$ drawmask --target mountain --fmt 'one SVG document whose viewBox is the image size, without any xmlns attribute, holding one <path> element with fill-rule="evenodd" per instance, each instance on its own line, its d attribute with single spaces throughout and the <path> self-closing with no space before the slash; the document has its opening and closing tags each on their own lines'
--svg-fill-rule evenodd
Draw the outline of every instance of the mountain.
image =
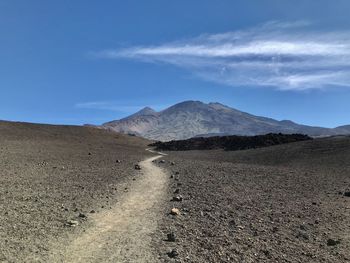
<svg viewBox="0 0 350 263">
<path fill-rule="evenodd" d="M 133 134 L 150 139 L 165 141 L 191 138 L 201 136 L 205 137 L 217 135 L 257 135 L 269 133 L 284 133 L 288 134 L 295 133 L 301 133 L 313 136 L 324 136 L 350 134 L 350 125 L 338 127 L 334 129 L 301 125 L 288 120 L 284 120 L 280 121 L 269 118 L 252 115 L 224 105 L 219 103 L 205 103 L 198 101 L 186 101 L 174 105 L 164 110 L 159 112 L 147 107 L 134 114 L 122 119 L 105 123 L 100 127 L 118 132 Z"/>
</svg>

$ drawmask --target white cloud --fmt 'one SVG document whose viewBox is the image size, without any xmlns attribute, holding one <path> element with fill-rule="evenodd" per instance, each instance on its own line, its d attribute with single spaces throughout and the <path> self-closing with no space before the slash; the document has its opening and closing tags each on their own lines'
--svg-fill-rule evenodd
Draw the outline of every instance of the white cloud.
<svg viewBox="0 0 350 263">
<path fill-rule="evenodd" d="M 255 28 L 233 32 L 210 35 L 206 34 L 195 38 L 153 46 L 139 46 L 116 50 L 107 50 L 95 53 L 95 57 L 114 59 L 126 58 L 155 63 L 166 63 L 185 68 L 202 78 L 232 86 L 271 86 L 283 90 L 299 90 L 327 88 L 337 86 L 350 86 L 350 32 L 328 32 L 312 31 L 307 28 L 310 24 L 305 21 L 290 23 L 281 23 L 273 21 Z"/>
</svg>

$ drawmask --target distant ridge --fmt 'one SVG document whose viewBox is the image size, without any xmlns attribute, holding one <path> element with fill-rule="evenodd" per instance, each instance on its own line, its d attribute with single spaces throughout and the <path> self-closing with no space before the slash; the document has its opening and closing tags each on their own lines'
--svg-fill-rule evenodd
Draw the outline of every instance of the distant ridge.
<svg viewBox="0 0 350 263">
<path fill-rule="evenodd" d="M 281 133 L 290 134 L 297 133 L 306 134 L 312 137 L 350 134 L 350 125 L 343 126 L 332 129 L 328 128 L 308 126 L 295 123 L 289 120 L 284 120 L 280 121 L 265 117 L 256 116 L 227 106 L 217 102 L 205 103 L 198 101 L 185 101 L 174 105 L 162 111 L 157 112 L 151 108 L 147 107 L 125 118 L 105 123 L 100 127 L 118 132 L 133 134 L 150 139 L 164 141 L 184 139 L 201 136 L 204 137 L 226 135 L 258 135 L 270 133 Z"/>
</svg>

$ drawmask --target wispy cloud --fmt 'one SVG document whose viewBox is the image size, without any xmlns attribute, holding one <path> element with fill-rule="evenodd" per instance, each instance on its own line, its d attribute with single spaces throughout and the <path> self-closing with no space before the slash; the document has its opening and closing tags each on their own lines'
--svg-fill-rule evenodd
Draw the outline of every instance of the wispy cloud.
<svg viewBox="0 0 350 263">
<path fill-rule="evenodd" d="M 138 46 L 115 50 L 106 50 L 94 53 L 95 56 L 100 58 L 115 59 L 125 58 L 155 63 L 165 63 L 185 68 L 201 78 L 233 86 L 271 86 L 283 90 L 296 90 L 317 89 L 338 86 L 350 87 L 350 32 L 340 31 L 334 32 L 314 31 L 307 28 L 310 24 L 306 21 L 299 21 L 291 23 L 282 23 L 273 21 L 257 27 L 245 30 L 218 34 L 206 34 L 195 38 L 152 46 Z"/>
</svg>

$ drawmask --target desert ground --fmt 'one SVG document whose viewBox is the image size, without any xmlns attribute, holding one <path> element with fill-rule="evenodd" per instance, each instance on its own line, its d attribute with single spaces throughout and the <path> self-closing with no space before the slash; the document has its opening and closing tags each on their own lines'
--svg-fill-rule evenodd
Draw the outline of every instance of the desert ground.
<svg viewBox="0 0 350 263">
<path fill-rule="evenodd" d="M 136 137 L 118 134 L 93 128 L 85 127 L 40 125 L 21 123 L 0 122 L 0 262 L 85 262 L 100 262 L 100 254 L 93 250 L 83 242 L 79 249 L 76 249 L 82 238 L 90 237 L 93 245 L 99 246 L 100 251 L 104 249 L 105 242 L 110 237 L 106 235 L 98 238 L 93 233 L 114 230 L 110 217 L 118 218 L 122 214 L 127 221 L 133 215 L 127 211 L 131 202 L 129 196 L 138 192 L 148 194 L 150 179 L 143 179 L 142 171 L 135 170 L 134 165 L 156 155 L 144 150 L 149 142 Z M 120 248 L 124 248 L 130 240 L 120 240 Z M 147 215 L 145 222 L 152 219 L 152 215 Z M 146 166 L 143 170 L 147 170 L 147 162 L 139 165 Z M 149 231 L 152 231 L 153 225 L 149 225 Z M 135 210 L 140 209 L 136 202 Z M 144 252 L 141 247 L 137 251 Z M 143 237 L 140 230 L 139 236 Z"/>
<path fill-rule="evenodd" d="M 342 136 L 241 151 L 168 151 L 164 155 L 146 150 L 150 141 L 133 136 L 119 134 L 90 127 L 41 125 L 21 123 L 0 122 L 0 262 L 350 262 L 350 198 L 345 193 L 350 190 L 350 138 Z"/>
<path fill-rule="evenodd" d="M 161 225 L 164 235 L 170 231 L 176 233 L 178 240 L 172 244 L 177 250 L 179 262 L 350 262 L 350 197 L 344 195 L 350 189 L 350 137 L 335 137 L 242 151 L 193 151 L 169 152 L 166 163 L 158 165 L 171 172 L 169 195 L 174 196 L 181 194 L 183 202 L 169 201 L 164 213 L 174 206 L 182 212 L 179 216 L 168 215 Z M 170 245 L 163 242 L 159 250 L 164 251 Z"/>
</svg>

